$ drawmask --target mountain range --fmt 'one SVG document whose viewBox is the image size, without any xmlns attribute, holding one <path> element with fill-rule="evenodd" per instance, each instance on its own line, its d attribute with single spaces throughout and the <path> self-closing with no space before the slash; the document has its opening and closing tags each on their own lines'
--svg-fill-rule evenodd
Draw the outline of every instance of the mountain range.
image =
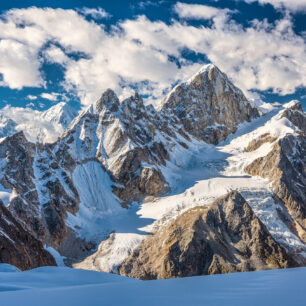
<svg viewBox="0 0 306 306">
<path fill-rule="evenodd" d="M 194 76 L 174 88 L 157 107 L 145 105 L 138 93 L 121 102 L 111 89 L 106 90 L 98 101 L 79 113 L 63 102 L 46 111 L 25 115 L 26 121 L 20 116 L 22 110 L 2 109 L 0 114 L 0 261 L 12 264 L 23 270 L 45 265 L 64 265 L 91 270 L 117 273 L 142 279 L 153 279 L 306 266 L 306 116 L 298 100 L 283 105 L 251 102 L 215 64 L 205 66 Z"/>
</svg>

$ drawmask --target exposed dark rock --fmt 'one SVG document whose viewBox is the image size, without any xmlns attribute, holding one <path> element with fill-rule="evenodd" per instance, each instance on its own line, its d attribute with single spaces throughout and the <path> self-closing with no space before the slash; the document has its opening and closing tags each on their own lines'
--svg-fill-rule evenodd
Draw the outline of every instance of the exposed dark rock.
<svg viewBox="0 0 306 306">
<path fill-rule="evenodd" d="M 52 266 L 56 265 L 54 258 L 43 247 L 42 243 L 29 233 L 23 229 L 23 228 L 15 219 L 9 211 L 4 205 L 2 201 L 0 201 L 0 262 L 12 264 L 22 270 L 32 269 L 41 266 Z"/>
<path fill-rule="evenodd" d="M 292 218 L 295 225 L 294 231 L 298 233 L 299 237 L 306 243 L 306 154 L 306 116 L 303 111 L 300 103 L 296 102 L 282 113 L 282 117 L 289 120 L 301 130 L 296 136 L 292 134 L 287 135 L 283 138 L 280 138 L 268 155 L 255 159 L 250 165 L 246 167 L 246 172 L 252 175 L 257 175 L 268 178 L 272 181 L 274 191 L 279 200 L 281 200 Z"/>
<path fill-rule="evenodd" d="M 306 169 L 306 137 L 303 133 L 298 136 L 288 135 L 278 141 L 268 155 L 258 158 L 246 167 L 246 172 L 252 175 L 257 175 L 268 178 L 272 181 L 274 191 L 277 196 L 284 204 L 295 223 L 296 231 L 304 242 L 306 241 Z"/>
<path fill-rule="evenodd" d="M 217 200 L 207 207 L 197 207 L 187 211 L 178 217 L 172 222 L 159 230 L 150 237 L 144 240 L 140 246 L 127 258 L 119 268 L 120 274 L 143 279 L 156 279 L 211 274 L 293 267 L 297 263 L 288 256 L 284 248 L 277 243 L 263 224 L 257 217 L 241 195 L 237 191 L 232 191 L 227 195 Z"/>
<path fill-rule="evenodd" d="M 261 135 L 259 139 L 253 139 L 248 145 L 246 149 L 247 152 L 251 152 L 256 150 L 260 147 L 265 143 L 270 142 L 268 143 L 272 143 L 277 140 L 277 137 L 273 137 L 268 133 L 264 133 L 266 134 Z"/>
<path fill-rule="evenodd" d="M 168 119 L 172 123 L 176 124 L 181 123 L 189 134 L 200 140 L 215 144 L 224 139 L 230 134 L 236 131 L 238 124 L 244 121 L 248 121 L 259 116 L 258 110 L 250 105 L 243 93 L 231 83 L 227 76 L 223 73 L 214 65 L 208 65 L 203 72 L 197 74 L 194 78 L 187 82 L 178 85 L 163 103 L 161 111 Z"/>
</svg>

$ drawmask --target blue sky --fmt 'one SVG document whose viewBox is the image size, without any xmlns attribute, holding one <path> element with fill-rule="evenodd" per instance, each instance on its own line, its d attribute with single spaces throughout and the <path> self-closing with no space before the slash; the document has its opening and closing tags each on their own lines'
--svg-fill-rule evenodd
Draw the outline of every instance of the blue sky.
<svg viewBox="0 0 306 306">
<path fill-rule="evenodd" d="M 287 102 L 293 99 L 300 99 L 306 106 L 306 17 L 306 5 L 304 0 L 257 0 L 157 1 L 28 1 L 9 0 L 0 4 L 1 15 L 0 24 L 0 108 L 6 105 L 46 109 L 60 101 L 66 101 L 78 109 L 94 102 L 105 89 L 112 87 L 122 99 L 137 90 L 149 103 L 157 103 L 176 83 L 187 79 L 206 63 L 213 62 L 233 80 L 250 98 L 271 101 Z"/>
</svg>

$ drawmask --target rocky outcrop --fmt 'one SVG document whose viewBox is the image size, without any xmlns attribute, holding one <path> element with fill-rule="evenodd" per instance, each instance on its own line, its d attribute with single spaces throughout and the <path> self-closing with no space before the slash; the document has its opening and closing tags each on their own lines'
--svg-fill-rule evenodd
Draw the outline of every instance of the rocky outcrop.
<svg viewBox="0 0 306 306">
<path fill-rule="evenodd" d="M 113 91 L 109 89 L 102 96 L 95 104 L 80 115 L 71 127 L 62 136 L 56 146 L 56 151 L 65 152 L 68 160 L 73 160 L 77 163 L 85 163 L 92 160 L 99 162 L 110 176 L 114 183 L 113 185 L 114 193 L 121 199 L 124 206 L 133 201 L 139 201 L 148 195 L 160 195 L 169 191 L 169 187 L 160 169 L 160 165 L 164 165 L 168 157 L 168 153 L 164 145 L 157 136 L 156 132 L 157 128 L 153 117 L 147 111 L 140 96 L 136 94 L 120 103 L 117 97 Z"/>
<path fill-rule="evenodd" d="M 305 158 L 306 154 L 306 137 L 303 133 L 297 136 L 288 135 L 278 141 L 268 155 L 259 158 L 253 161 L 250 165 L 246 167 L 246 172 L 252 175 L 256 175 L 268 178 L 272 181 L 273 190 L 277 196 L 279 200 L 281 200 L 291 216 L 295 226 L 295 230 L 303 241 L 306 241 L 306 171 L 306 162 Z"/>
<path fill-rule="evenodd" d="M 22 131 L 6 138 L 0 143 L 0 156 L 2 167 L 1 169 L 0 182 L 3 187 L 9 190 L 13 190 L 15 195 L 11 201 L 9 208 L 15 218 L 21 222 L 25 229 L 29 231 L 34 237 L 43 241 L 46 237 L 46 230 L 41 215 L 39 206 L 38 193 L 34 181 L 34 171 L 33 167 L 34 159 L 34 155 L 36 151 L 35 145 L 28 142 Z"/>
<path fill-rule="evenodd" d="M 143 279 L 155 279 L 235 272 L 292 267 L 296 265 L 295 261 L 288 256 L 284 248 L 277 243 L 263 224 L 257 217 L 241 195 L 235 190 L 223 197 L 218 199 L 207 207 L 197 207 L 187 211 L 178 217 L 172 222 L 159 230 L 150 237 L 144 240 L 140 246 L 127 258 L 119 268 L 120 274 Z"/>
<path fill-rule="evenodd" d="M 56 265 L 54 258 L 44 249 L 42 243 L 25 230 L 23 228 L 16 220 L 5 206 L 1 200 L 0 202 L 0 262 L 12 264 L 22 270 L 32 269 L 41 266 L 52 266 Z"/>
<path fill-rule="evenodd" d="M 246 152 L 251 152 L 256 150 L 260 147 L 265 143 L 272 143 L 277 140 L 277 137 L 273 137 L 268 133 L 266 133 L 262 135 L 257 139 L 254 139 L 250 142 L 246 148 Z"/>
<path fill-rule="evenodd" d="M 303 132 L 306 133 L 306 123 L 305 114 L 302 107 L 301 103 L 298 101 L 292 101 L 287 109 L 285 109 L 281 116 L 282 118 L 286 118 L 291 122 Z"/>
<path fill-rule="evenodd" d="M 22 226 L 24 230 L 44 244 L 50 245 L 58 250 L 67 249 L 66 244 L 72 244 L 66 239 L 71 236 L 71 231 L 66 225 L 67 212 L 74 213 L 78 210 L 79 197 L 71 179 L 71 174 L 58 164 L 57 160 L 53 155 L 48 145 L 33 144 L 27 141 L 22 131 L 6 138 L 0 143 L 0 155 L 1 167 L 0 184 L 8 190 L 12 190 L 14 195 L 11 199 L 8 209 L 14 218 Z M 79 242 L 75 250 L 79 249 L 82 244 Z M 77 241 L 76 236 L 70 239 Z M 83 245 L 87 246 L 87 244 L 84 240 Z"/>
<path fill-rule="evenodd" d="M 303 112 L 300 103 L 296 103 L 282 113 L 282 118 L 286 118 L 299 129 L 296 135 L 289 134 L 278 140 L 268 155 L 255 159 L 251 164 L 246 167 L 246 172 L 252 175 L 256 175 L 268 178 L 272 181 L 273 190 L 277 196 L 277 200 L 281 201 L 284 205 L 292 219 L 288 221 L 291 225 L 292 230 L 298 233 L 299 236 L 305 243 L 306 239 L 306 159 L 306 116 Z"/>
<path fill-rule="evenodd" d="M 162 103 L 161 111 L 168 119 L 171 124 L 182 124 L 186 132 L 198 139 L 203 140 L 209 143 L 216 144 L 220 141 L 225 139 L 228 135 L 236 131 L 238 124 L 244 121 L 248 121 L 259 116 L 259 112 L 256 108 L 252 107 L 242 92 L 230 82 L 226 75 L 213 65 L 206 65 L 201 71 L 188 81 L 177 86 Z"/>
</svg>

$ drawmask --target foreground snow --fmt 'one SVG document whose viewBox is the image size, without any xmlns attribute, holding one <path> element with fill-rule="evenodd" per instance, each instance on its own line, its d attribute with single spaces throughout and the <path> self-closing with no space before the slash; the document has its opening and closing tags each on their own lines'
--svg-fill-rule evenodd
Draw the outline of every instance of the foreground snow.
<svg viewBox="0 0 306 306">
<path fill-rule="evenodd" d="M 116 305 L 168 305 L 194 305 L 223 305 L 249 305 L 267 305 L 271 306 L 294 305 L 305 305 L 305 290 L 306 268 L 242 273 L 194 277 L 190 278 L 149 281 L 141 281 L 112 274 L 74 269 L 54 267 L 44 267 L 24 272 L 17 272 L 14 268 L 9 269 L 6 264 L 3 268 L 0 266 L 0 282 L 0 295 L 1 305 L 19 306 L 36 305 L 52 306 L 71 305 L 75 306 Z"/>
</svg>

